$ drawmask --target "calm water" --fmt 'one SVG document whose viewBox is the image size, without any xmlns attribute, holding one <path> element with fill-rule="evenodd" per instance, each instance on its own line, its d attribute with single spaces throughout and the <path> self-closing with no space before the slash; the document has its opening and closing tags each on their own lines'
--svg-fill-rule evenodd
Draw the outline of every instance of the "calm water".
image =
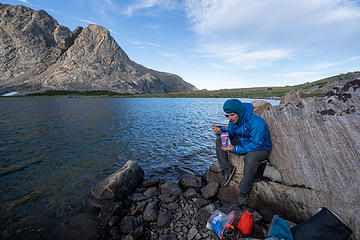
<svg viewBox="0 0 360 240">
<path fill-rule="evenodd" d="M 66 98 L 62 97 L 14 98 L 0 98 L 0 230 L 17 229 L 26 226 L 36 227 L 57 224 L 83 210 L 88 190 L 98 182 L 117 170 L 128 160 L 137 160 L 144 171 L 147 178 L 157 178 L 175 180 L 180 172 L 203 174 L 216 159 L 213 133 L 211 127 L 215 123 L 227 123 L 222 111 L 222 105 L 226 99 L 217 99 L 111 98 Z M 272 101 L 273 106 L 280 101 Z M 252 101 L 248 99 L 241 99 L 245 102 Z"/>
</svg>

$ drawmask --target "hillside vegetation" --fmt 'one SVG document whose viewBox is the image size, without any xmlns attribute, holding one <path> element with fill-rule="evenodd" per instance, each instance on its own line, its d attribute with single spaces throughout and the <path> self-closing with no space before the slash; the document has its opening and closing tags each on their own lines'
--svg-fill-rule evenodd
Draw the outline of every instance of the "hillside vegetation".
<svg viewBox="0 0 360 240">
<path fill-rule="evenodd" d="M 360 77 L 360 71 L 352 72 L 346 74 L 342 74 L 316 81 L 293 86 L 275 87 L 265 87 L 247 88 L 225 89 L 209 91 L 205 90 L 200 90 L 192 92 L 173 93 L 163 94 L 120 94 L 115 92 L 103 91 L 88 91 L 84 92 L 76 91 L 49 91 L 41 93 L 27 95 L 30 96 L 82 96 L 98 96 L 121 97 L 161 97 L 182 98 L 180 97 L 189 98 L 246 98 L 283 98 L 287 92 L 294 91 L 298 91 L 302 97 L 322 96 L 329 91 L 336 85 L 342 82 L 346 82 Z"/>
</svg>

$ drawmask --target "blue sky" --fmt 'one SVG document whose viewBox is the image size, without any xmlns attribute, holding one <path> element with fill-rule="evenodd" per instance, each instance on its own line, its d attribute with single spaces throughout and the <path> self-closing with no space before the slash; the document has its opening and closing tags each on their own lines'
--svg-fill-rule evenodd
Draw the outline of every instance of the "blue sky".
<svg viewBox="0 0 360 240">
<path fill-rule="evenodd" d="M 154 70 L 175 73 L 198 88 L 212 90 L 216 89 L 267 86 L 280 86 L 293 85 L 317 80 L 342 73 L 360 70 L 360 0 L 182 0 L 64 0 L 60 1 L 38 0 L 9 0 L 0 2 L 16 5 L 25 5 L 36 10 L 43 9 L 55 18 L 59 23 L 73 30 L 78 26 L 85 27 L 92 22 L 109 29 L 113 37 L 132 60 Z"/>
</svg>

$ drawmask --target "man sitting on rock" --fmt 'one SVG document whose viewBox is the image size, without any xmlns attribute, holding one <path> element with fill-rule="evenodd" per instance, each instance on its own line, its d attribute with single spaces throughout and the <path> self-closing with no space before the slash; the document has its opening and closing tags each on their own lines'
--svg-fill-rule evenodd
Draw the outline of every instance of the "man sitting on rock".
<svg viewBox="0 0 360 240">
<path fill-rule="evenodd" d="M 229 120 L 228 128 L 219 128 L 215 126 L 213 127 L 214 131 L 218 136 L 216 140 L 216 153 L 219 164 L 223 171 L 224 175 L 224 180 L 222 184 L 224 187 L 229 183 L 235 171 L 235 167 L 231 165 L 228 159 L 228 152 L 232 152 L 239 155 L 245 155 L 244 160 L 244 168 L 243 173 L 244 175 L 239 185 L 240 193 L 240 197 L 238 201 L 239 206 L 247 204 L 252 185 L 253 180 L 260 162 L 267 159 L 272 147 L 270 132 L 268 126 L 263 118 L 253 113 L 254 106 L 250 103 L 243 103 L 236 99 L 229 99 L 224 103 L 223 108 L 226 114 L 225 115 Z M 231 143 L 227 148 L 222 148 L 221 140 L 219 135 L 223 132 L 228 132 Z"/>
</svg>

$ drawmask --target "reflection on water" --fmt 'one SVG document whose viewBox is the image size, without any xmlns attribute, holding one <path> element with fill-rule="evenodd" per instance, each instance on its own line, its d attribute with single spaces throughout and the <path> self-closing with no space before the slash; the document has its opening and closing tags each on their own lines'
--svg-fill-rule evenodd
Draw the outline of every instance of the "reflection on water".
<svg viewBox="0 0 360 240">
<path fill-rule="evenodd" d="M 189 172 L 202 175 L 215 160 L 214 137 L 211 127 L 214 123 L 226 124 L 227 120 L 223 117 L 222 106 L 226 99 L 204 99 L 106 98 L 78 98 L 36 97 L 34 98 L 0 98 L 0 204 L 0 218 L 1 230 L 26 226 L 41 227 L 51 227 L 81 211 L 90 188 L 95 184 L 120 168 L 128 160 L 137 160 L 144 170 L 147 178 L 176 179 L 178 172 Z"/>
</svg>

